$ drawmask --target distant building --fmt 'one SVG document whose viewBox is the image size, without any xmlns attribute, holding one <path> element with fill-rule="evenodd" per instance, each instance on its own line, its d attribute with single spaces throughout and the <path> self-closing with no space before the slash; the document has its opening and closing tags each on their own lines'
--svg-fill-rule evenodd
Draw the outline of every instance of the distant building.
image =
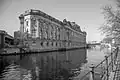
<svg viewBox="0 0 120 80">
<path fill-rule="evenodd" d="M 0 30 L 0 49 L 4 47 L 5 40 L 5 36 L 6 32 L 2 30 Z"/>
<path fill-rule="evenodd" d="M 21 37 L 21 32 L 19 31 L 15 31 L 14 34 L 14 38 L 16 39 L 20 39 Z"/>
<path fill-rule="evenodd" d="M 43 12 L 39 10 L 35 10 L 31 9 L 32 10 L 25 11 L 25 13 L 24 13 L 19 16 L 20 22 L 20 31 L 22 38 L 22 39 L 26 39 L 24 41 L 25 44 L 29 44 L 32 45 L 31 43 L 32 41 L 34 45 L 36 42 L 36 45 L 45 47 L 49 47 L 50 46 L 54 48 L 55 47 L 71 47 L 69 46 L 74 47 L 85 47 L 86 43 L 86 32 L 82 32 L 79 25 L 78 25 L 74 22 L 66 21 L 68 20 L 64 19 L 63 22 L 58 20 Z M 32 40 L 29 38 L 36 39 L 37 39 L 37 42 Z M 17 35 L 19 34 L 15 34 L 15 36 Z"/>
<path fill-rule="evenodd" d="M 14 38 L 5 31 L 4 30 L 0 30 L 0 50 L 1 48 L 10 47 L 14 45 Z"/>
</svg>

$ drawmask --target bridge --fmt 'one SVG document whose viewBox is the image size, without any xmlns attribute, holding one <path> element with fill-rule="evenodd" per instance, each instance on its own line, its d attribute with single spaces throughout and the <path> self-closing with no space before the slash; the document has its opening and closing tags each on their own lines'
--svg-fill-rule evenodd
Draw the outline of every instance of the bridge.
<svg viewBox="0 0 120 80">
<path fill-rule="evenodd" d="M 96 45 L 101 45 L 101 43 L 88 43 L 87 46 L 88 48 L 98 46 Z"/>
<path fill-rule="evenodd" d="M 83 75 L 79 75 L 72 80 L 120 80 L 120 50 L 118 46 L 117 48 L 112 51 L 109 55 L 106 55 L 104 60 L 102 61 L 97 65 L 93 65 L 91 66 L 89 71 Z"/>
</svg>

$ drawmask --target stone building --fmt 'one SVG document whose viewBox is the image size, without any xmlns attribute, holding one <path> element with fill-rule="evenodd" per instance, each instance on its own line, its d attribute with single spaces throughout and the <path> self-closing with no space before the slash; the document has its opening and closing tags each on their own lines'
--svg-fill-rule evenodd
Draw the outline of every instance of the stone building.
<svg viewBox="0 0 120 80">
<path fill-rule="evenodd" d="M 86 45 L 86 32 L 82 32 L 79 25 L 78 25 L 74 22 L 66 21 L 68 20 L 64 19 L 63 22 L 58 20 L 43 12 L 39 10 L 35 10 L 31 9 L 27 11 L 19 16 L 20 22 L 20 31 L 22 38 L 22 39 L 26 39 L 24 41 L 25 44 L 29 44 L 30 47 L 31 45 L 32 49 L 34 44 L 34 49 L 36 45 L 36 48 L 59 48 L 76 47 L 85 47 Z"/>
</svg>

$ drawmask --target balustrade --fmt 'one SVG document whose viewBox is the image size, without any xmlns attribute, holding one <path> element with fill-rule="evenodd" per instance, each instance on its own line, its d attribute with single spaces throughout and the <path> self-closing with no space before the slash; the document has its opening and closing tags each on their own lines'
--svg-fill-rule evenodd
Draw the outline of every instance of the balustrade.
<svg viewBox="0 0 120 80">
<path fill-rule="evenodd" d="M 117 48 L 109 55 L 104 57 L 106 58 L 98 64 L 98 65 L 90 67 L 91 70 L 83 76 L 80 78 L 78 79 L 81 80 L 99 80 L 97 79 L 105 80 L 109 80 L 110 74 L 110 73 L 114 71 L 114 66 L 117 58 L 118 52 L 118 48 Z M 98 75 L 100 76 L 97 76 Z"/>
</svg>

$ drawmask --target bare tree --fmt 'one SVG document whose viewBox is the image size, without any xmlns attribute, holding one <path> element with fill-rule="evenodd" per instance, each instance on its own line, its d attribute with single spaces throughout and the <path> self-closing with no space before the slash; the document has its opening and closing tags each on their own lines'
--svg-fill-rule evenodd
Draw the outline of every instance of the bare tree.
<svg viewBox="0 0 120 80">
<path fill-rule="evenodd" d="M 117 5 L 116 9 L 112 9 L 114 8 L 110 5 L 107 5 L 103 7 L 103 11 L 105 22 L 99 29 L 101 30 L 102 34 L 103 34 L 107 35 L 104 37 L 106 38 L 102 40 L 105 40 L 103 41 L 108 40 L 107 42 L 112 41 L 112 39 L 114 39 L 118 41 L 120 40 L 120 0 L 116 0 Z"/>
</svg>

